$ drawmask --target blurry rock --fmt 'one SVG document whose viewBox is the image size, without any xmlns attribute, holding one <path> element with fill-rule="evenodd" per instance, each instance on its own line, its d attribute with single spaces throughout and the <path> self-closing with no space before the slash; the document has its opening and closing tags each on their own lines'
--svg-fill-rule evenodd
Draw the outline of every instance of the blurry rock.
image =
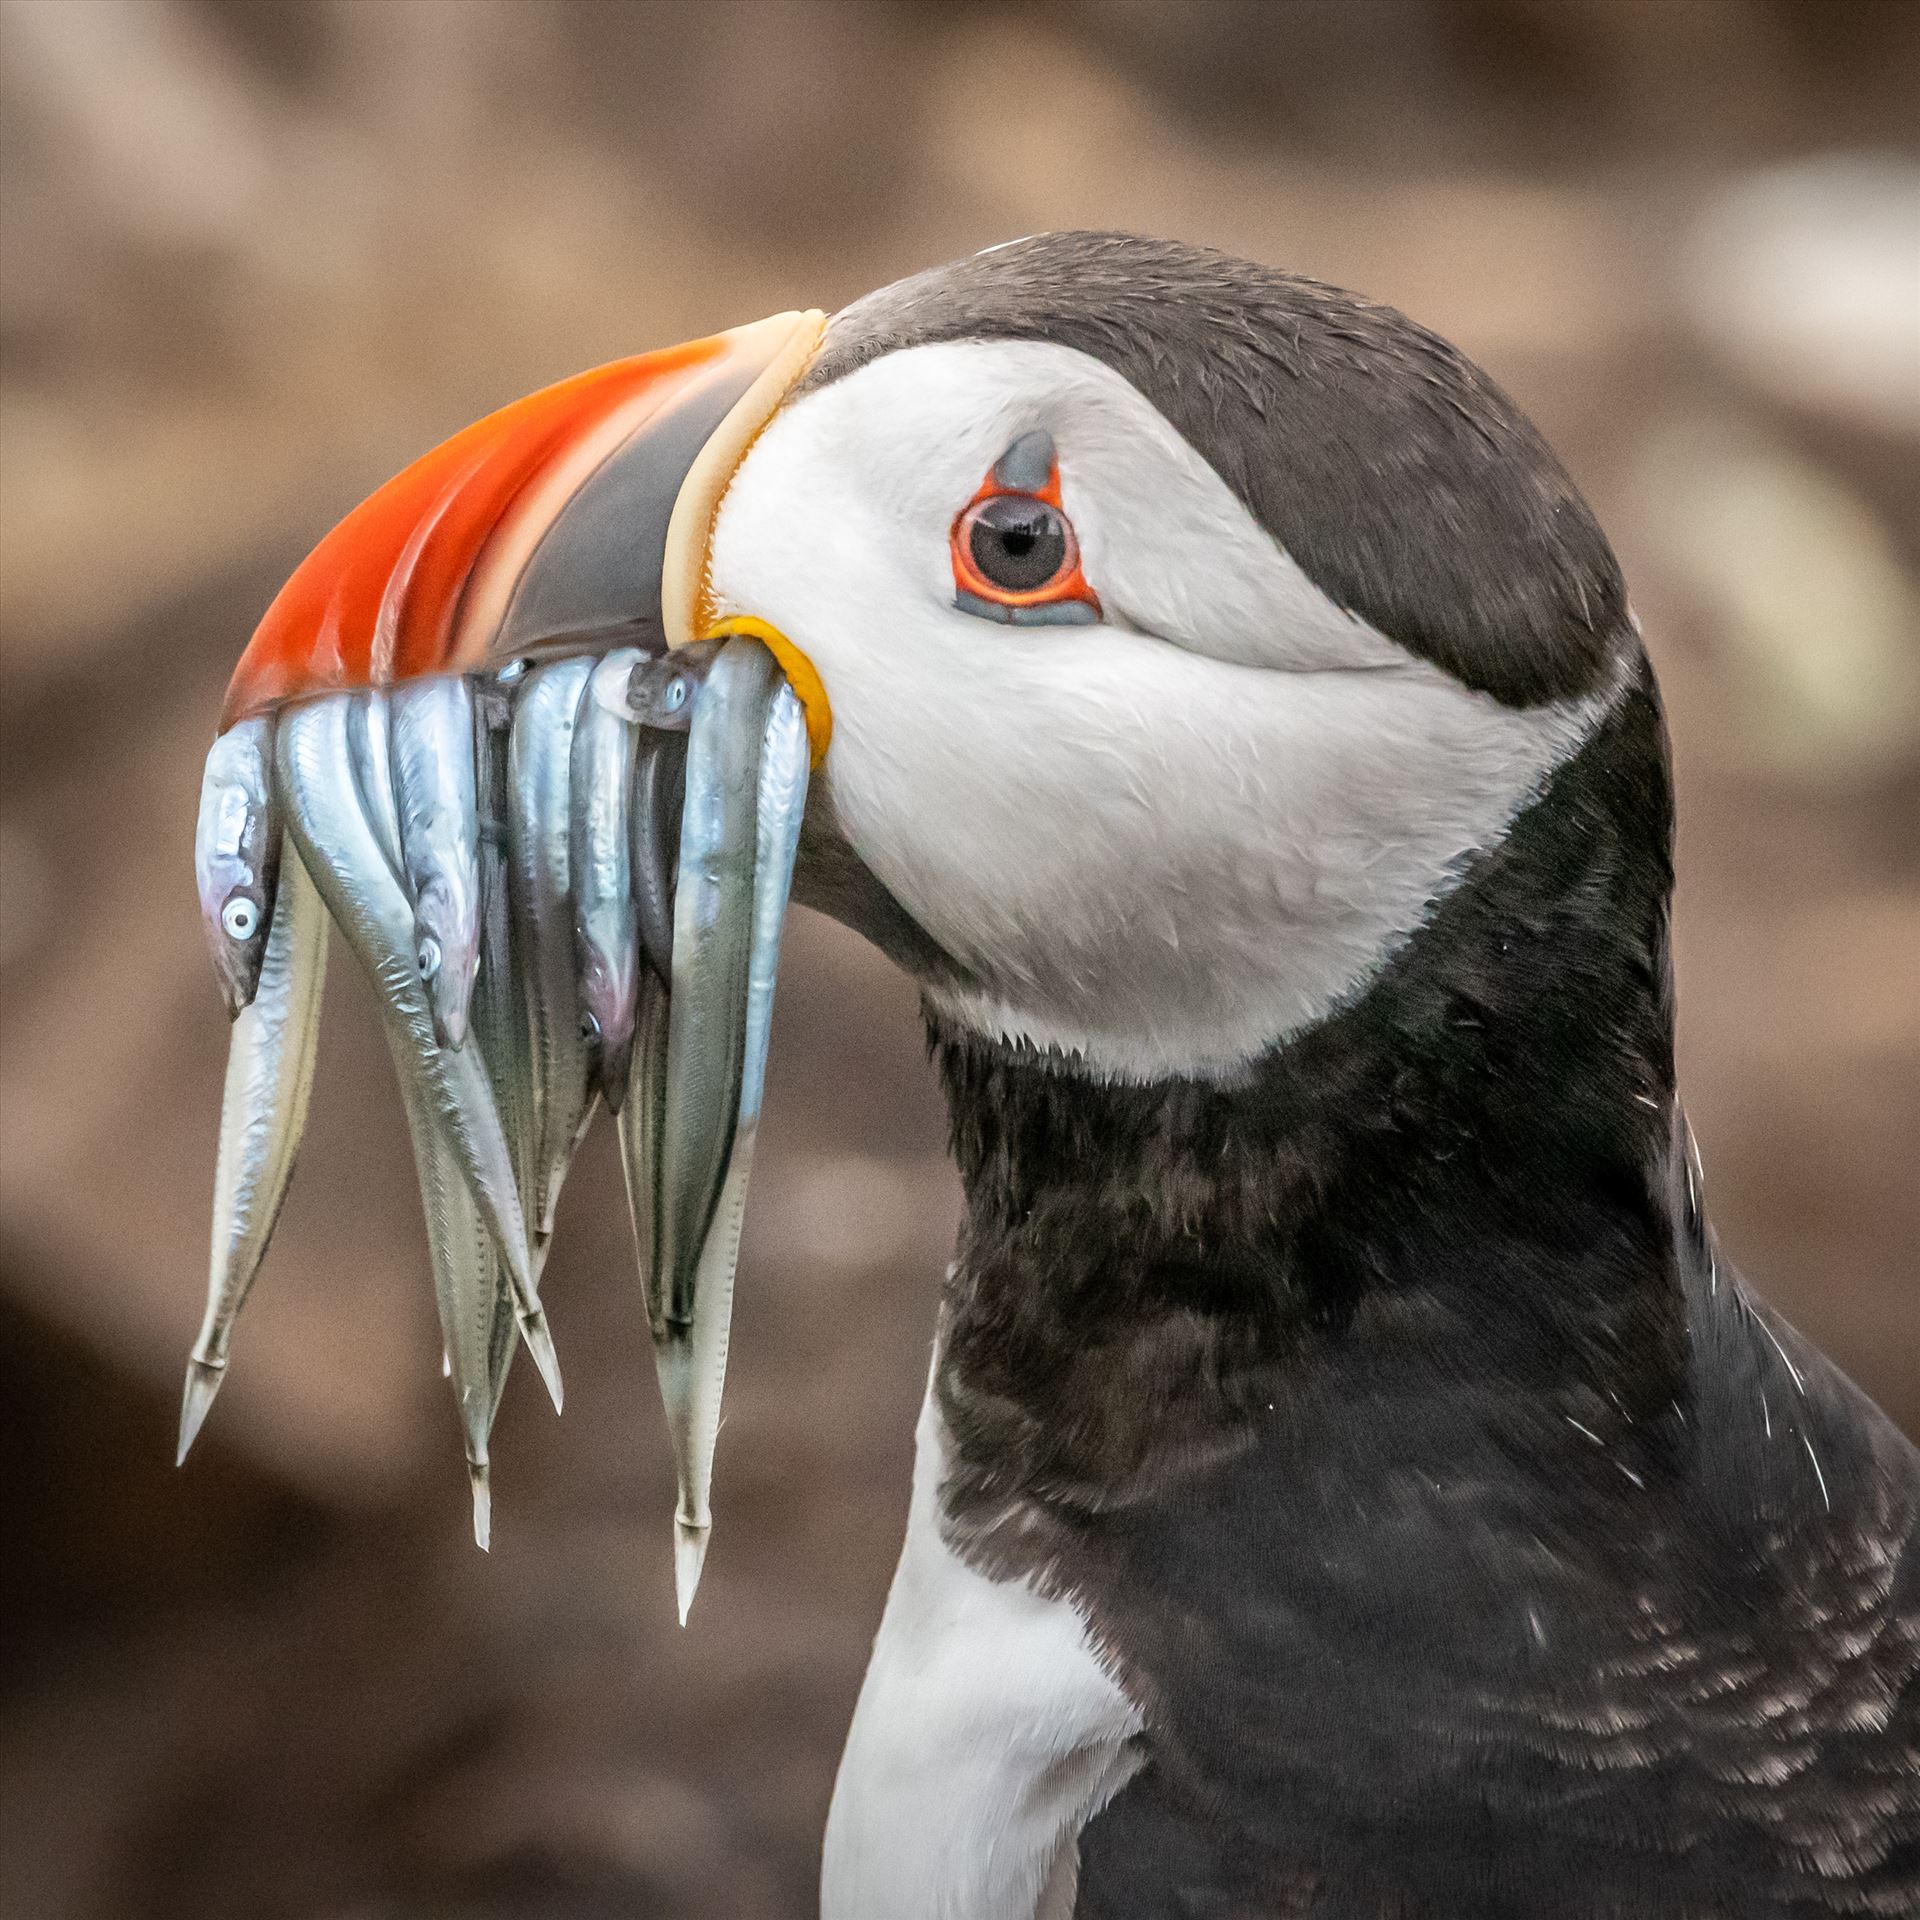
<svg viewBox="0 0 1920 1920">
<path fill-rule="evenodd" d="M 1691 323 L 1708 344 L 1763 390 L 1798 407 L 1833 413 L 1876 430 L 1920 434 L 1920 161 L 1909 154 L 1827 154 L 1743 177 L 1711 200 L 1684 243 L 1680 289 Z"/>
<path fill-rule="evenodd" d="M 1678 593 L 1702 615 L 1731 679 L 1739 749 L 1769 770 L 1839 783 L 1882 776 L 1920 750 L 1920 594 L 1875 512 L 1834 474 L 1755 430 L 1684 421 L 1660 431 L 1643 459 L 1637 491 L 1641 538 Z"/>
</svg>

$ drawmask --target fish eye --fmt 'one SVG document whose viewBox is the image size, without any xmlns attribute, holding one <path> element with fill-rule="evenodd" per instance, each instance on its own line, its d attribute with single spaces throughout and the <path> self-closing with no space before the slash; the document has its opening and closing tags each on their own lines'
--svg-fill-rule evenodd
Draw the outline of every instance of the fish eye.
<svg viewBox="0 0 1920 1920">
<path fill-rule="evenodd" d="M 1000 494 L 979 502 L 966 516 L 963 529 L 967 553 L 976 571 L 989 585 L 1009 594 L 1024 595 L 1044 590 L 1064 572 L 1074 545 L 1065 515 L 1050 503 L 1029 495 Z"/>
<path fill-rule="evenodd" d="M 431 934 L 421 936 L 417 947 L 416 958 L 419 975 L 423 981 L 431 981 L 437 974 L 441 966 L 442 956 L 439 943 Z"/>
<path fill-rule="evenodd" d="M 656 656 L 636 664 L 629 679 L 626 709 L 629 717 L 641 725 L 664 731 L 684 731 L 688 724 L 697 675 L 669 656 Z"/>
<path fill-rule="evenodd" d="M 221 913 L 221 923 L 229 938 L 237 942 L 243 942 L 252 938 L 260 923 L 260 915 L 255 903 L 244 895 L 235 895 L 226 902 Z"/>
</svg>

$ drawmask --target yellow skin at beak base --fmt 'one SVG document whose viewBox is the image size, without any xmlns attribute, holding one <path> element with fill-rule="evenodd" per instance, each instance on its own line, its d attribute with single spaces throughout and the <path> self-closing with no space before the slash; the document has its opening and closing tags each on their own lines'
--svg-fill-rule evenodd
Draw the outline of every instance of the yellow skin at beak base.
<svg viewBox="0 0 1920 1920">
<path fill-rule="evenodd" d="M 811 766 L 817 770 L 826 755 L 832 732 L 832 714 L 825 688 L 811 659 L 771 624 L 748 614 L 725 618 L 713 623 L 702 637 L 713 638 L 741 635 L 758 639 L 773 653 L 804 709 L 810 749 Z"/>
</svg>

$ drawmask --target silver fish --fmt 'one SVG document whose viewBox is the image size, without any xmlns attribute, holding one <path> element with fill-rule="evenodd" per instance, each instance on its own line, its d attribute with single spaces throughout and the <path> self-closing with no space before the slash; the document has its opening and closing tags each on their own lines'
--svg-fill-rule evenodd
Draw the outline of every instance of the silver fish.
<svg viewBox="0 0 1920 1920">
<path fill-rule="evenodd" d="M 476 799 L 479 824 L 478 861 L 481 938 L 471 1011 L 472 1032 L 487 1071 L 513 1163 L 523 1218 L 529 1230 L 529 1262 L 537 1283 L 544 1265 L 547 1241 L 536 1229 L 532 1206 L 536 1125 L 528 1014 L 521 967 L 513 948 L 505 812 L 512 695 L 507 682 L 483 683 L 476 694 Z M 516 1342 L 512 1292 L 506 1273 L 488 1244 L 488 1282 L 492 1303 L 486 1423 L 489 1430 L 500 1405 Z"/>
<path fill-rule="evenodd" d="M 675 882 L 686 755 L 684 739 L 642 731 L 637 749 L 631 805 L 631 860 L 637 932 L 643 957 L 654 978 L 664 985 L 670 983 Z"/>
<path fill-rule="evenodd" d="M 389 696 L 385 688 L 372 688 L 359 693 L 348 707 L 349 759 L 367 818 L 391 871 L 405 884 L 405 869 L 400 847 L 399 826 L 391 764 Z"/>
<path fill-rule="evenodd" d="M 672 1119 L 662 1146 L 660 1241 L 665 1324 L 685 1330 L 690 1321 L 697 1261 L 731 1153 L 744 1060 L 746 990 L 751 947 L 758 769 L 766 715 L 780 676 L 771 655 L 756 643 L 736 643 L 722 651 L 700 695 L 689 740 L 673 936 L 666 1105 Z"/>
<path fill-rule="evenodd" d="M 443 1329 L 442 1376 L 453 1379 L 453 1360 L 446 1328 L 449 1298 L 492 1297 L 493 1328 L 489 1351 L 487 1432 L 498 1406 L 517 1339 L 512 1287 L 487 1233 L 473 1234 L 470 1223 L 478 1218 L 467 1196 L 463 1214 L 434 1222 L 433 1202 L 423 1178 L 423 1202 L 429 1210 L 429 1247 Z M 368 824 L 392 873 L 405 884 L 391 762 L 389 696 L 383 687 L 359 691 L 346 709 L 349 761 Z M 472 1013 L 509 1144 L 519 1158 L 508 1097 L 516 1085 L 519 1058 L 510 1045 L 512 1014 L 493 1014 L 486 954 L 486 859 L 481 856 L 482 951 L 476 974 Z M 469 1445 L 476 1537 L 483 1550 L 488 1546 L 490 1501 L 485 1453 L 476 1460 Z M 465 1419 L 474 1401 L 467 1388 L 455 1391 Z M 536 1281 L 545 1247 L 536 1241 L 533 1262 Z M 528 1198 L 524 1177 L 519 1184 L 524 1214 Z M 426 1149 L 416 1140 L 416 1159 Z M 507 1021 L 503 1035 L 496 1023 Z M 452 1271 L 463 1261 L 466 1271 Z"/>
<path fill-rule="evenodd" d="M 485 683 L 475 696 L 476 756 L 477 877 L 480 937 L 471 1019 L 489 1075 L 513 1163 L 529 1234 L 538 1235 L 532 1200 L 537 1127 L 530 1047 L 530 1029 L 523 974 L 515 948 L 511 901 L 507 788 L 512 695 L 507 686 Z"/>
<path fill-rule="evenodd" d="M 376 987 L 403 1095 L 422 1104 L 443 1131 L 493 1240 L 513 1289 L 519 1325 L 557 1408 L 562 1398 L 557 1363 L 529 1261 L 527 1235 L 513 1168 L 483 1064 L 474 1049 L 445 1049 L 437 1043 L 427 992 L 413 958 L 413 915 L 399 885 L 386 866 L 352 776 L 347 747 L 347 709 L 355 695 L 325 695 L 287 711 L 277 733 L 276 777 L 292 835 L 327 905 Z"/>
<path fill-rule="evenodd" d="M 638 961 L 637 932 L 632 892 L 629 805 L 636 730 L 626 705 L 627 682 L 644 657 L 633 648 L 611 651 L 593 668 L 577 711 L 571 763 L 571 822 L 570 869 L 581 1002 L 590 1027 L 595 1083 L 609 1107 L 616 1110 L 624 1095 L 632 1037 Z"/>
<path fill-rule="evenodd" d="M 402 1088 L 418 1171 L 443 1348 L 443 1368 L 453 1388 L 468 1463 L 475 1543 L 484 1551 L 490 1544 L 490 1485 L 489 1438 L 498 1399 L 495 1389 L 497 1297 L 500 1291 L 498 1256 L 446 1132 L 415 1082 L 411 1090 L 403 1079 Z"/>
<path fill-rule="evenodd" d="M 675 872 L 681 825 L 687 734 L 698 691 L 720 643 L 701 642 L 647 662 L 632 674 L 627 689 L 627 707 L 640 730 L 632 783 L 631 813 L 631 865 L 637 927 L 642 953 L 663 986 L 670 981 Z"/>
<path fill-rule="evenodd" d="M 230 1017 L 236 1017 L 255 997 L 273 911 L 281 838 L 272 784 L 273 718 L 262 714 L 235 723 L 216 739 L 205 764 L 195 840 L 196 878 L 205 935 Z"/>
<path fill-rule="evenodd" d="M 665 1119 L 665 1074 L 668 1031 L 668 998 L 666 989 L 649 976 L 643 976 L 637 998 L 635 1033 L 627 1093 L 617 1117 L 629 1218 L 650 1329 L 656 1343 L 668 1338 L 659 1239 L 661 1151 Z"/>
<path fill-rule="evenodd" d="M 233 1326 L 261 1263 L 288 1186 L 305 1123 L 312 1080 L 326 963 L 326 913 L 298 854 L 282 852 L 278 894 L 254 995 L 233 1019 L 216 1172 L 207 1305 L 186 1373 L 176 1458 L 183 1462 L 224 1378 Z"/>
<path fill-rule="evenodd" d="M 427 983 L 435 1032 L 443 1048 L 459 1049 L 466 1036 L 479 941 L 479 908 L 476 877 L 475 719 L 472 687 L 464 677 L 433 677 L 403 682 L 389 694 L 391 760 L 403 869 L 414 911 L 414 953 L 420 977 Z"/>
<path fill-rule="evenodd" d="M 576 716 L 594 662 L 572 657 L 531 672 L 514 708 L 507 775 L 511 926 L 529 1019 L 534 1129 L 528 1217 L 537 1239 L 551 1235 L 561 1186 L 592 1113 L 591 1067 L 577 977 L 571 871 L 571 764 Z"/>
<path fill-rule="evenodd" d="M 699 698 L 690 739 L 668 1015 L 655 1231 L 663 1296 L 656 1364 L 674 1442 L 679 1486 L 676 1514 L 676 1591 L 683 1624 L 699 1579 L 711 1527 L 710 1491 L 744 1203 L 763 1090 L 780 938 L 805 806 L 810 760 L 804 710 L 765 649 L 749 639 L 724 647 Z"/>
</svg>

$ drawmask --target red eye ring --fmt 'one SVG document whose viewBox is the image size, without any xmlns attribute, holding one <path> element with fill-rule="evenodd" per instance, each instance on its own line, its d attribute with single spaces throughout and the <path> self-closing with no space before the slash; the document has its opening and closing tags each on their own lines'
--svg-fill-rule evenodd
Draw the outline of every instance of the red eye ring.
<svg viewBox="0 0 1920 1920">
<path fill-rule="evenodd" d="M 1099 619 L 1099 601 L 1082 572 L 1078 539 L 1061 499 L 1059 473 L 1049 437 L 1028 434 L 1003 456 L 953 523 L 949 541 L 957 603 L 966 611 L 1018 625 L 1081 623 Z M 1030 483 L 1038 476 L 1037 453 L 1045 457 L 1045 480 L 1037 486 Z M 1008 484 L 1017 477 L 1028 485 Z"/>
</svg>

